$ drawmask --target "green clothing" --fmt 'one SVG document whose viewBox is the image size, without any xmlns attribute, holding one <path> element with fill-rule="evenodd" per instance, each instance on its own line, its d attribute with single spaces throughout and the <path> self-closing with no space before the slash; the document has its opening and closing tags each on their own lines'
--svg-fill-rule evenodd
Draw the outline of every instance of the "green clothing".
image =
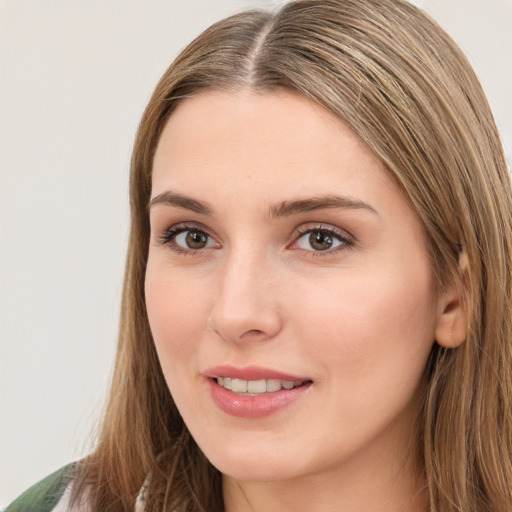
<svg viewBox="0 0 512 512">
<path fill-rule="evenodd" d="M 56 511 L 56 507 L 61 500 L 65 491 L 73 477 L 77 464 L 72 463 L 53 473 L 34 485 L 26 491 L 7 507 L 6 512 L 47 512 Z"/>
<path fill-rule="evenodd" d="M 86 497 L 82 497 L 78 499 L 79 503 L 71 505 L 70 501 L 73 482 L 79 463 L 75 462 L 64 467 L 40 481 L 26 491 L 6 508 L 3 512 L 90 512 L 90 506 Z M 138 493 L 135 504 L 134 512 L 144 512 L 146 508 L 144 495 L 147 484 L 146 482 Z"/>
</svg>

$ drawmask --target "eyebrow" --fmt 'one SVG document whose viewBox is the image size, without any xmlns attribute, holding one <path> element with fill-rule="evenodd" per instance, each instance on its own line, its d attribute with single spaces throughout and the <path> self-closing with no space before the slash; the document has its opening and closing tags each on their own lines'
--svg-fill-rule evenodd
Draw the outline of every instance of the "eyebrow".
<svg viewBox="0 0 512 512">
<path fill-rule="evenodd" d="M 298 214 L 325 209 L 364 209 L 369 211 L 378 215 L 378 213 L 370 204 L 344 196 L 332 195 L 331 195 L 282 202 L 269 208 L 269 216 L 273 218 L 286 217 Z M 178 193 L 167 191 L 156 196 L 150 200 L 148 207 L 150 208 L 158 204 L 162 204 L 192 211 L 199 214 L 208 215 L 212 215 L 214 212 L 213 208 L 206 203 Z"/>
<path fill-rule="evenodd" d="M 199 214 L 208 215 L 213 215 L 213 209 L 207 204 L 184 195 L 167 191 L 156 196 L 150 200 L 148 207 L 149 209 L 158 204 L 162 204 L 192 211 Z"/>
<path fill-rule="evenodd" d="M 348 197 L 335 195 L 328 195 L 300 200 L 290 201 L 284 201 L 277 205 L 270 208 L 269 212 L 271 217 L 284 217 L 302 213 L 325 209 L 365 209 L 378 215 L 378 212 L 370 205 L 362 201 L 356 200 Z"/>
</svg>

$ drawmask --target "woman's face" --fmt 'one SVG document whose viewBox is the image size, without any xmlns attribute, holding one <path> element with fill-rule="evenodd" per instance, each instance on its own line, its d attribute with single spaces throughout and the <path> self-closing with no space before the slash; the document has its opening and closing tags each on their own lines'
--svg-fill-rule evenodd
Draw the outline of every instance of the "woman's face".
<svg viewBox="0 0 512 512">
<path fill-rule="evenodd" d="M 146 296 L 149 321 L 165 378 L 176 404 L 193 437 L 212 463 L 226 475 L 243 480 L 275 480 L 378 465 L 389 469 L 389 460 L 400 466 L 411 447 L 425 366 L 432 346 L 440 308 L 435 297 L 433 275 L 418 218 L 387 173 L 383 165 L 345 124 L 317 105 L 292 93 L 228 93 L 209 91 L 182 102 L 167 123 L 155 154 L 150 212 L 151 234 L 146 280 Z"/>
</svg>

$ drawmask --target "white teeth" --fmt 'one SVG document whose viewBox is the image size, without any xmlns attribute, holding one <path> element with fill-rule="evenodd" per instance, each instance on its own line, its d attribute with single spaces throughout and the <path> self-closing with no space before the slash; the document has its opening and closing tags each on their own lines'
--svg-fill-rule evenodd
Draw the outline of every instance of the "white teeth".
<svg viewBox="0 0 512 512">
<path fill-rule="evenodd" d="M 278 391 L 282 389 L 290 390 L 303 384 L 302 380 L 297 382 L 277 379 L 265 379 L 250 381 L 226 377 L 216 377 L 217 384 L 226 389 L 233 391 L 234 393 L 254 395 L 261 394 L 266 392 L 269 393 Z"/>
<path fill-rule="evenodd" d="M 247 392 L 250 393 L 262 393 L 266 392 L 266 380 L 262 379 L 264 380 L 252 381 L 248 381 L 247 384 Z"/>
<path fill-rule="evenodd" d="M 239 379 L 232 379 L 232 391 L 236 393 L 246 393 L 247 389 L 248 381 Z"/>
<path fill-rule="evenodd" d="M 268 379 L 266 382 L 266 391 L 268 392 L 272 392 L 279 391 L 281 388 L 281 381 L 277 379 Z"/>
</svg>

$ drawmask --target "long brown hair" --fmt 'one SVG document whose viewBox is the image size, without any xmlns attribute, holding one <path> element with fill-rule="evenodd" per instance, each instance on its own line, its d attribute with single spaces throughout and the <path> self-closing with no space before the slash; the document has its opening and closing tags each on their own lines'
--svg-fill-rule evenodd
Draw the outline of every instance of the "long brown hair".
<svg viewBox="0 0 512 512">
<path fill-rule="evenodd" d="M 512 510 L 512 193 L 504 157 L 490 109 L 474 72 L 454 42 L 424 13 L 401 0 L 297 0 L 272 13 L 253 11 L 236 15 L 211 26 L 185 49 L 160 79 L 141 121 L 133 151 L 130 188 L 131 230 L 126 269 L 117 360 L 109 399 L 96 451 L 82 462 L 74 496 L 87 495 L 95 512 L 131 510 L 145 480 L 146 510 L 223 511 L 220 474 L 203 456 L 183 423 L 167 387 L 155 351 L 145 309 L 144 280 L 149 240 L 148 206 L 154 152 L 166 121 L 179 102 L 206 89 L 271 91 L 281 89 L 294 91 L 317 102 L 350 126 L 382 161 L 421 218 L 439 291 L 454 283 L 464 288 L 468 327 L 468 338 L 459 348 L 445 349 L 435 343 L 426 373 L 426 384 L 417 449 L 424 464 L 432 511 L 494 512 Z"/>
</svg>

